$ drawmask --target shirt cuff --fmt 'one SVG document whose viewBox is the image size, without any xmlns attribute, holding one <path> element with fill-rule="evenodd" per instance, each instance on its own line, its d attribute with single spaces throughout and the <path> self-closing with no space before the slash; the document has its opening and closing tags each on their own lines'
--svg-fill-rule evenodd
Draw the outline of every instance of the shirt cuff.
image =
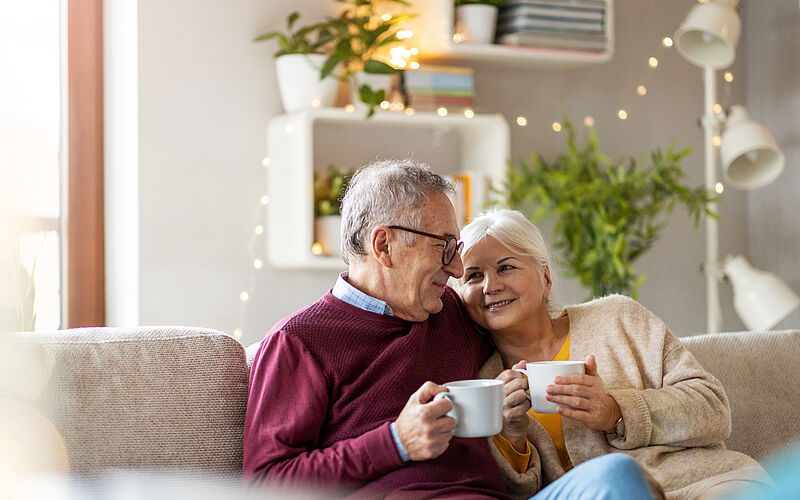
<svg viewBox="0 0 800 500">
<path fill-rule="evenodd" d="M 403 462 L 407 462 L 411 460 L 409 455 L 406 450 L 399 436 L 398 432 L 396 428 L 396 423 L 392 422 L 390 425 L 390 429 L 395 445 L 400 456 L 402 458 Z"/>
<path fill-rule="evenodd" d="M 530 443 L 526 441 L 526 453 L 519 453 L 510 442 L 501 434 L 494 435 L 494 443 L 497 448 L 517 473 L 524 474 L 527 470 L 530 461 L 531 453 Z"/>
</svg>

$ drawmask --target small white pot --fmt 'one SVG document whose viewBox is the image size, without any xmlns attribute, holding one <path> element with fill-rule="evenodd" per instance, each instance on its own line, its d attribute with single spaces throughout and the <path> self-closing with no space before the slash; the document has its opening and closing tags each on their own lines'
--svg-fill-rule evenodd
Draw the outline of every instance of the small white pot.
<svg viewBox="0 0 800 500">
<path fill-rule="evenodd" d="M 320 70 L 327 57 L 321 54 L 288 54 L 278 57 L 275 61 L 278 86 L 284 110 L 288 113 L 314 107 L 332 107 L 336 98 L 339 83 L 337 79 L 330 76 L 320 81 Z"/>
<path fill-rule="evenodd" d="M 359 90 L 361 86 L 365 84 L 370 86 L 374 92 L 383 89 L 386 93 L 386 98 L 389 99 L 391 93 L 392 79 L 392 74 L 373 74 L 362 72 L 356 72 L 351 79 L 351 102 L 360 113 L 367 109 L 367 105 L 360 100 L 359 95 Z"/>
<path fill-rule="evenodd" d="M 341 215 L 329 215 L 315 218 L 315 241 L 319 243 L 322 248 L 322 254 L 330 256 L 341 256 L 340 248 L 341 238 L 340 234 L 341 222 Z"/>
<path fill-rule="evenodd" d="M 455 32 L 462 35 L 464 42 L 477 43 L 494 43 L 497 20 L 498 10 L 497 6 L 484 4 L 468 4 L 456 7 L 455 12 Z"/>
</svg>

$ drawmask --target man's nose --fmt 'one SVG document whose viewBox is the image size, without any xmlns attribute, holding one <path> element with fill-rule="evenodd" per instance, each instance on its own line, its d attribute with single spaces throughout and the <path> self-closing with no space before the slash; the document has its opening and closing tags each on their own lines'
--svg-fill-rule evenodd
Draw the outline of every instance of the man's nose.
<svg viewBox="0 0 800 500">
<path fill-rule="evenodd" d="M 464 272 L 463 262 L 459 253 L 456 252 L 452 261 L 447 265 L 443 267 L 446 272 L 450 275 L 457 279 L 461 278 L 463 276 Z"/>
</svg>

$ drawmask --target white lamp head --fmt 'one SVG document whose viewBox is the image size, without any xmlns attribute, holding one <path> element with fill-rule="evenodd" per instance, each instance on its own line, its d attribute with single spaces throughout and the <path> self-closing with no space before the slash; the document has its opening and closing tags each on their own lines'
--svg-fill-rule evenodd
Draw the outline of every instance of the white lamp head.
<svg viewBox="0 0 800 500">
<path fill-rule="evenodd" d="M 736 48 L 741 30 L 741 22 L 736 10 L 737 0 L 707 0 L 693 6 L 684 21 L 676 32 L 674 37 L 677 49 L 685 59 L 691 63 L 701 67 L 710 67 L 716 69 L 726 68 L 734 62 Z"/>
<path fill-rule="evenodd" d="M 785 165 L 785 157 L 778 147 L 771 133 L 762 125 L 751 120 L 745 108 L 741 106 L 732 106 L 721 140 L 720 154 L 724 175 L 731 185 L 740 189 L 754 189 L 762 187 L 774 181 L 781 173 Z"/>
<path fill-rule="evenodd" d="M 728 256 L 723 263 L 723 271 L 729 278 L 733 286 L 735 310 L 750 331 L 769 330 L 800 305 L 800 297 L 780 279 L 772 273 L 762 271 L 752 268 L 743 256 Z"/>
</svg>

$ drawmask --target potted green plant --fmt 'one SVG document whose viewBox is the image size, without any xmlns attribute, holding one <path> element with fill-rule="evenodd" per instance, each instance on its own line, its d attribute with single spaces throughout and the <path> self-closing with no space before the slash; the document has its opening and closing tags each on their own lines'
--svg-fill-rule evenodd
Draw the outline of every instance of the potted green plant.
<svg viewBox="0 0 800 500">
<path fill-rule="evenodd" d="M 535 153 L 531 155 L 529 164 L 523 160 L 516 167 L 509 161 L 506 178 L 500 193 L 508 207 L 529 210 L 531 220 L 535 223 L 548 216 L 555 218 L 553 247 L 558 251 L 569 275 L 575 277 L 597 297 L 613 293 L 627 294 L 635 298 L 639 287 L 646 276 L 633 270 L 632 263 L 654 245 L 666 223 L 666 217 L 677 204 L 683 205 L 693 219 L 696 227 L 702 215 L 716 217 L 708 205 L 719 198 L 703 187 L 692 188 L 683 183 L 685 174 L 679 162 L 690 153 L 690 147 L 676 152 L 671 145 L 664 153 L 659 147 L 650 152 L 647 161 L 624 157 L 616 162 L 600 152 L 594 127 L 589 129 L 583 150 L 577 147 L 573 125 L 565 115 L 564 122 L 568 151 L 550 162 Z"/>
<path fill-rule="evenodd" d="M 462 42 L 475 43 L 485 43 L 489 44 L 494 42 L 499 7 L 505 4 L 507 0 L 455 0 L 455 33 L 460 34 Z"/>
<path fill-rule="evenodd" d="M 315 171 L 314 189 L 315 240 L 320 246 L 321 254 L 326 255 L 340 255 L 341 200 L 352 176 L 352 172 L 345 169 L 340 169 L 331 164 L 324 175 L 320 175 Z"/>
<path fill-rule="evenodd" d="M 325 54 L 326 46 L 331 44 L 331 32 L 326 29 L 327 23 L 318 23 L 296 28 L 293 27 L 301 15 L 297 12 L 292 12 L 287 18 L 285 31 L 270 31 L 257 36 L 253 41 L 277 40 L 279 49 L 274 55 L 278 85 L 283 106 L 286 112 L 292 112 L 316 106 L 327 107 L 334 105 L 338 88 L 338 81 L 331 79 L 320 78 L 320 72 L 327 58 Z"/>
<path fill-rule="evenodd" d="M 373 115 L 376 106 L 386 99 L 386 92 L 389 87 L 390 80 L 388 76 L 400 70 L 378 59 L 380 51 L 400 42 L 398 35 L 398 25 L 412 16 L 406 13 L 390 14 L 380 11 L 396 6 L 410 6 L 406 0 L 336 0 L 346 5 L 344 9 L 337 17 L 329 18 L 324 29 L 333 41 L 329 47 L 328 57 L 321 71 L 321 78 L 334 74 L 335 68 L 340 68 L 339 78 L 348 80 L 354 95 L 353 103 L 362 103 L 366 108 L 368 117 Z"/>
</svg>

